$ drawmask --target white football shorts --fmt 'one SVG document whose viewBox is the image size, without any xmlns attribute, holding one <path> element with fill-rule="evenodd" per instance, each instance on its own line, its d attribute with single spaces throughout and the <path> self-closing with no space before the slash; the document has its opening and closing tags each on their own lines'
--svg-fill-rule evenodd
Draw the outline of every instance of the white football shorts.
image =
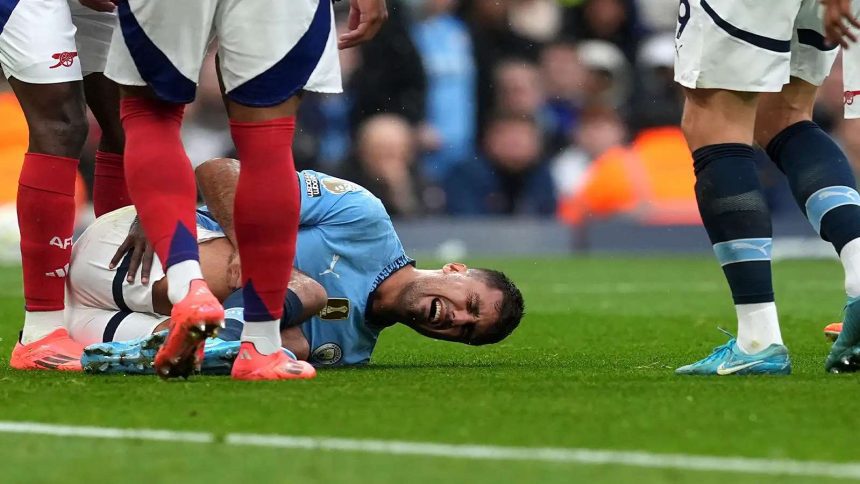
<svg viewBox="0 0 860 484">
<path fill-rule="evenodd" d="M 815 85 L 820 85 L 829 74 L 839 48 L 826 44 L 823 34 L 821 7 L 817 0 L 681 0 L 676 38 L 675 81 L 688 88 L 712 88 L 748 92 L 779 92 L 793 75 Z"/>
<path fill-rule="evenodd" d="M 126 237 L 136 214 L 134 207 L 129 206 L 107 214 L 97 219 L 75 243 L 73 247 L 67 284 L 65 317 L 67 326 L 73 339 L 85 345 L 103 342 L 131 340 L 148 335 L 162 322 L 169 318 L 154 312 L 152 302 L 152 283 L 145 285 L 140 284 L 140 269 L 136 275 L 136 284 L 129 284 L 126 280 L 128 265 L 127 257 L 116 269 L 109 269 L 109 263 Z M 160 263 L 156 260 L 152 266 L 151 281 L 157 281 L 164 276 Z"/>
<path fill-rule="evenodd" d="M 129 0 L 118 5 L 120 28 L 116 30 L 105 74 L 119 84 L 139 86 L 149 85 L 162 100 L 178 103 L 188 103 L 194 99 L 200 71 L 208 46 L 213 39 L 217 40 L 219 64 L 227 96 L 239 104 L 255 107 L 273 106 L 282 103 L 302 90 L 333 93 L 342 91 L 332 4 L 330 0 L 199 0 L 187 1 L 165 0 Z"/>
<path fill-rule="evenodd" d="M 76 0 L 0 0 L 0 64 L 6 77 L 13 77 L 24 82 L 38 84 L 49 84 L 82 80 L 82 76 L 94 72 L 103 72 L 116 19 L 116 14 L 96 12 L 83 6 Z"/>
<path fill-rule="evenodd" d="M 126 281 L 130 259 L 126 255 L 116 269 L 110 269 L 109 264 L 118 248 L 125 239 L 137 213 L 133 206 L 127 206 L 99 217 L 82 235 L 73 246 L 67 283 L 65 318 L 67 326 L 73 339 L 85 345 L 102 342 L 125 341 L 146 336 L 169 317 L 155 313 L 152 301 L 152 284 L 164 277 L 161 263 L 155 255 L 148 285 L 140 284 L 140 267 L 135 276 L 135 283 L 131 284 Z M 197 225 L 198 243 L 225 237 L 221 232 Z"/>
</svg>

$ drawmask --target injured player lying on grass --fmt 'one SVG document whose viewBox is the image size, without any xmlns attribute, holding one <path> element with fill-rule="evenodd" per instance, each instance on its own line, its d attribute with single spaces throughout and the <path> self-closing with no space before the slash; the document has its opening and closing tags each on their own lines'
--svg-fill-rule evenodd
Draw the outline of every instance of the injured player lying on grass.
<svg viewBox="0 0 860 484">
<path fill-rule="evenodd" d="M 485 269 L 471 269 L 460 263 L 448 263 L 440 270 L 419 270 L 408 257 L 380 200 L 354 183 L 312 171 L 298 172 L 302 199 L 296 260 L 281 327 L 284 350 L 316 366 L 368 364 L 379 334 L 384 328 L 401 323 L 430 338 L 476 345 L 495 343 L 507 337 L 518 325 L 525 309 L 520 291 L 503 273 Z M 98 373 L 152 373 L 152 359 L 164 339 L 171 307 L 167 295 L 167 282 L 157 261 L 145 269 L 140 263 L 142 233 L 136 237 L 135 210 L 128 206 L 97 219 L 74 245 L 70 270 L 67 318 L 72 338 L 88 346 L 82 359 L 85 370 Z M 198 239 L 203 276 L 226 310 L 226 322 L 218 338 L 207 340 L 202 372 L 227 374 L 238 351 L 243 318 L 243 306 L 232 222 L 232 205 L 239 172 L 237 160 L 217 159 L 202 163 L 195 175 L 207 205 L 197 213 Z M 141 274 L 151 273 L 142 284 Z"/>
</svg>

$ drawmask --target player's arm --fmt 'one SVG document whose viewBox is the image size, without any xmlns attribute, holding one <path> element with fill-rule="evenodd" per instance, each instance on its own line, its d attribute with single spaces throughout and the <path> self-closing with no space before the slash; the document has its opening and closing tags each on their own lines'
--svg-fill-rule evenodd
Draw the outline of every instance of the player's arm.
<svg viewBox="0 0 860 484">
<path fill-rule="evenodd" d="M 195 172 L 199 188 L 211 214 L 221 227 L 228 239 L 236 246 L 235 240 L 234 217 L 234 203 L 240 172 L 240 162 L 234 159 L 226 158 L 216 158 L 207 161 L 198 166 Z M 342 223 L 333 207 L 340 197 L 320 197 L 321 189 L 317 186 L 315 192 L 310 194 L 307 186 L 309 177 L 318 183 L 315 176 L 309 174 L 305 177 L 300 177 L 301 206 L 300 221 L 300 226 L 314 226 L 329 223 Z"/>
<path fill-rule="evenodd" d="M 309 353 L 309 344 L 299 325 L 320 312 L 325 306 L 327 302 L 327 295 L 325 290 L 322 286 L 307 275 L 294 268 L 289 285 L 289 291 L 285 303 L 284 319 L 281 324 L 282 345 L 294 353 L 299 359 L 307 360 Z M 222 332 L 222 336 L 226 339 L 239 339 L 244 324 L 243 313 L 244 302 L 241 291 L 235 291 L 224 303 L 226 314 L 226 327 Z"/>
<path fill-rule="evenodd" d="M 293 268 L 289 286 L 289 290 L 295 293 L 301 303 L 301 309 L 297 311 L 297 315 L 291 315 L 288 323 L 293 326 L 297 326 L 303 323 L 319 313 L 325 308 L 328 300 L 327 292 L 322 285 L 300 270 Z"/>
<path fill-rule="evenodd" d="M 824 20 L 824 28 L 827 40 L 833 44 L 838 44 L 845 48 L 850 48 L 850 42 L 857 42 L 857 37 L 852 30 L 852 26 L 857 29 L 860 29 L 860 23 L 856 17 L 852 8 L 852 0 L 821 0 L 824 10 L 823 18 Z"/>
<path fill-rule="evenodd" d="M 234 221 L 234 204 L 240 170 L 240 165 L 238 160 L 227 158 L 215 158 L 207 161 L 198 166 L 195 171 L 197 182 L 204 200 L 210 212 L 221 227 L 233 246 L 237 248 Z"/>
<path fill-rule="evenodd" d="M 288 288 L 295 296 L 298 303 L 294 306 L 287 322 L 288 326 L 297 326 L 320 312 L 327 305 L 328 296 L 323 286 L 298 269 L 293 268 Z M 223 302 L 233 298 L 238 289 L 225 282 L 224 271 L 226 265 L 224 247 L 218 247 L 218 242 L 224 239 L 216 239 L 214 244 L 204 244 L 200 246 L 201 263 L 205 280 L 219 300 Z M 170 315 L 172 305 L 167 295 L 169 289 L 166 276 L 153 284 L 153 309 L 159 314 Z"/>
<path fill-rule="evenodd" d="M 327 294 L 322 285 L 294 267 L 288 289 L 297 297 L 299 307 L 293 307 L 293 303 L 289 303 L 288 310 L 297 314 L 284 315 L 289 317 L 289 321 L 283 321 L 281 327 L 282 345 L 294 353 L 298 359 L 306 361 L 309 357 L 310 351 L 310 346 L 301 329 L 300 325 L 319 313 L 327 305 Z"/>
</svg>

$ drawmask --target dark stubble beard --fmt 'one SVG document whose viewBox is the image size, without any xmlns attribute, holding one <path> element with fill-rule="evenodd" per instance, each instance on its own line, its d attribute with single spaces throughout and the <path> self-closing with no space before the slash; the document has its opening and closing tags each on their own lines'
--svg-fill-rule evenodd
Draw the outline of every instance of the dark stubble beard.
<svg viewBox="0 0 860 484">
<path fill-rule="evenodd" d="M 423 310 L 420 306 L 420 300 L 422 296 L 421 285 L 419 281 L 411 281 L 402 290 L 397 303 L 396 311 L 401 322 L 410 326 L 415 324 L 420 321 L 423 322 L 426 318 Z"/>
</svg>

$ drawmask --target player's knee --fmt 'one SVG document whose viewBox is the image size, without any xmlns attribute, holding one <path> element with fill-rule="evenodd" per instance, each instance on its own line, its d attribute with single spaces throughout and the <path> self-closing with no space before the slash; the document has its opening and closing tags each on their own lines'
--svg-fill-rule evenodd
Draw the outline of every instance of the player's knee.
<svg viewBox="0 0 860 484">
<path fill-rule="evenodd" d="M 683 133 L 689 144 L 691 140 L 697 137 L 696 123 L 695 120 L 691 119 L 691 116 L 685 113 L 682 119 L 680 126 Z"/>
<path fill-rule="evenodd" d="M 80 106 L 74 106 L 74 102 L 70 102 L 58 109 L 37 119 L 30 128 L 30 151 L 47 154 L 75 158 L 79 157 L 88 134 L 88 123 L 85 112 Z"/>
<path fill-rule="evenodd" d="M 788 127 L 804 121 L 811 121 L 815 97 L 815 90 L 810 93 L 795 91 L 768 94 L 763 98 L 758 110 L 756 119 L 755 136 L 756 143 L 763 147 L 767 147 L 771 140 Z"/>
<path fill-rule="evenodd" d="M 712 139 L 712 134 L 707 122 L 701 117 L 699 112 L 685 112 L 681 124 L 681 129 L 691 150 L 694 151 L 699 148 L 715 143 Z"/>
<path fill-rule="evenodd" d="M 771 141 L 785 129 L 799 122 L 811 120 L 811 115 L 802 109 L 786 105 L 777 110 L 769 111 L 767 115 L 761 116 L 757 119 L 755 133 L 755 142 L 760 146 L 767 147 Z"/>
</svg>

